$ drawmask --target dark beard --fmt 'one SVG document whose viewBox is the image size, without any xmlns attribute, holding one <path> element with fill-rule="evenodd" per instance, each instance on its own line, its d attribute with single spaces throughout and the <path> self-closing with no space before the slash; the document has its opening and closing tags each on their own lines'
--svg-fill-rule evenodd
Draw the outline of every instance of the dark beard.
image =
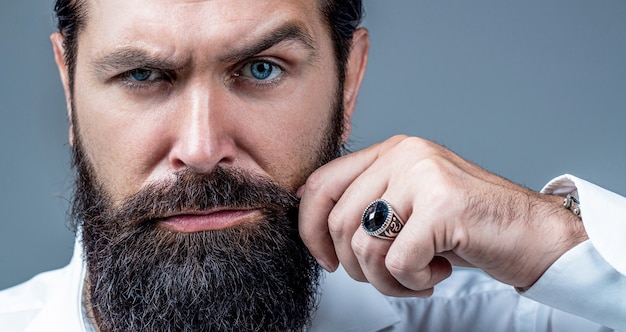
<svg viewBox="0 0 626 332">
<path fill-rule="evenodd" d="M 75 193 L 71 216 L 76 228 L 81 230 L 88 271 L 86 304 L 101 331 L 300 331 L 309 324 L 316 305 L 320 269 L 299 237 L 297 223 L 297 199 L 286 190 L 271 181 L 231 169 L 217 168 L 210 174 L 203 175 L 186 171 L 178 173 L 175 181 L 148 186 L 115 208 L 85 157 L 76 129 L 73 160 L 77 173 Z M 265 217 L 261 221 L 242 224 L 228 229 L 193 233 L 172 232 L 157 225 L 162 216 L 187 210 L 205 210 L 213 207 L 262 208 Z M 327 136 L 320 148 L 317 167 L 338 156 L 341 150 L 339 140 L 344 113 L 337 109 Z"/>
</svg>

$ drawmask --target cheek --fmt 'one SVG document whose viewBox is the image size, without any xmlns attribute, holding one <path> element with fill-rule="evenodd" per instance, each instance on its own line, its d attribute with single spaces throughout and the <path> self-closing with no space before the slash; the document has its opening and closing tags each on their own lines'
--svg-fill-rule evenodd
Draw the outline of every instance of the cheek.
<svg viewBox="0 0 626 332">
<path fill-rule="evenodd" d="M 133 113 L 123 112 L 122 103 L 115 101 L 120 100 L 104 94 L 84 88 L 76 90 L 75 107 L 75 119 L 78 131 L 77 135 L 83 147 L 87 157 L 101 183 L 114 199 L 120 199 L 139 190 L 143 181 L 148 176 L 148 170 L 144 166 L 150 163 L 147 157 L 155 157 L 159 155 L 157 146 L 166 147 L 158 141 L 160 136 L 156 134 L 158 128 L 152 120 L 132 115 Z"/>
<path fill-rule="evenodd" d="M 252 138 L 248 150 L 253 159 L 257 161 L 268 175 L 280 183 L 295 191 L 305 180 L 319 162 L 319 151 L 324 147 L 329 130 L 333 123 L 334 99 L 318 97 L 330 95 L 327 93 L 321 94 L 309 90 L 309 93 L 297 94 L 292 94 L 289 102 L 285 102 L 278 111 L 274 106 L 274 117 L 247 117 L 255 120 L 254 128 L 250 128 L 248 133 L 254 133 L 254 136 L 248 135 L 248 139 Z M 267 114 L 267 110 L 259 109 L 255 114 Z M 243 136 L 240 141 L 244 141 Z"/>
</svg>

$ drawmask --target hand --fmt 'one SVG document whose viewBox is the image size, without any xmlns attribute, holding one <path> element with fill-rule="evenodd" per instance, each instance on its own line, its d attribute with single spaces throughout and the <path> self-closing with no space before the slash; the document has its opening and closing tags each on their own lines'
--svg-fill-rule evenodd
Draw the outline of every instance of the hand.
<svg viewBox="0 0 626 332">
<path fill-rule="evenodd" d="M 369 282 L 384 294 L 392 296 L 429 296 L 434 286 L 451 274 L 451 264 L 479 267 L 499 281 L 518 287 L 531 286 L 557 258 L 587 237 L 579 218 L 562 206 L 563 198 L 536 193 L 488 172 L 434 143 L 416 137 L 396 136 L 386 141 L 337 159 L 316 170 L 299 191 L 301 198 L 299 217 L 300 235 L 312 254 L 325 269 L 332 271 L 341 263 L 353 279 Z M 361 216 L 366 206 L 378 197 L 389 201 L 397 215 L 404 220 L 405 226 L 395 240 L 391 241 L 367 235 L 360 227 Z"/>
</svg>

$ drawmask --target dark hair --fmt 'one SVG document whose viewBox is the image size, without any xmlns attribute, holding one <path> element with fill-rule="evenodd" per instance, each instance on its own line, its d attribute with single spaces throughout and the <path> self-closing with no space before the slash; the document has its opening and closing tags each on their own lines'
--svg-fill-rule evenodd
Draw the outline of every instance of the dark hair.
<svg viewBox="0 0 626 332">
<path fill-rule="evenodd" d="M 361 23 L 364 12 L 361 0 L 321 0 L 321 12 L 329 28 L 336 58 L 336 62 L 340 91 L 343 91 L 343 85 L 346 65 L 351 48 L 352 38 L 355 30 Z"/>
<path fill-rule="evenodd" d="M 78 45 L 77 43 L 78 35 L 84 26 L 87 8 L 86 7 L 83 0 L 56 0 L 54 10 L 57 20 L 57 28 L 64 38 L 64 59 L 65 63 L 68 68 L 69 84 L 71 90 L 73 93 L 74 81 L 74 74 L 76 62 L 77 49 Z"/>
<path fill-rule="evenodd" d="M 342 86 L 343 84 L 347 59 L 350 51 L 352 38 L 355 30 L 361 22 L 363 15 L 362 0 L 319 0 L 321 12 L 329 27 L 336 57 L 336 63 L 339 81 Z M 70 89 L 73 90 L 73 82 L 77 51 L 77 39 L 80 32 L 84 26 L 87 15 L 87 7 L 84 0 L 56 0 L 54 8 L 55 14 L 57 18 L 57 27 L 59 31 L 64 37 L 64 46 L 65 50 L 64 59 L 68 69 L 69 81 Z"/>
</svg>

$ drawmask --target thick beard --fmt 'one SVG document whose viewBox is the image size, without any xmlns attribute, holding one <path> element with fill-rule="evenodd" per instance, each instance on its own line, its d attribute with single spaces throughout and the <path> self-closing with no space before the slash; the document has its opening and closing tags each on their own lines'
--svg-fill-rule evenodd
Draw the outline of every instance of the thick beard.
<svg viewBox="0 0 626 332">
<path fill-rule="evenodd" d="M 267 179 L 255 177 L 240 171 L 218 167 L 210 174 L 203 175 L 185 171 L 176 174 L 176 180 L 148 186 L 115 208 L 84 154 L 79 138 L 76 119 L 74 119 L 75 137 L 73 160 L 77 173 L 74 201 L 70 217 L 81 232 L 88 269 L 86 305 L 101 331 L 298 331 L 306 328 L 315 310 L 320 269 L 299 237 L 297 223 L 297 199 L 286 190 Z M 214 207 L 261 208 L 265 217 L 261 221 L 246 223 L 229 229 L 191 233 L 172 232 L 159 226 L 158 221 L 162 216 L 187 210 L 206 210 Z M 338 156 L 342 149 L 339 143 L 343 120 L 340 104 L 336 107 L 330 127 L 318 154 L 317 167 Z"/>
</svg>

